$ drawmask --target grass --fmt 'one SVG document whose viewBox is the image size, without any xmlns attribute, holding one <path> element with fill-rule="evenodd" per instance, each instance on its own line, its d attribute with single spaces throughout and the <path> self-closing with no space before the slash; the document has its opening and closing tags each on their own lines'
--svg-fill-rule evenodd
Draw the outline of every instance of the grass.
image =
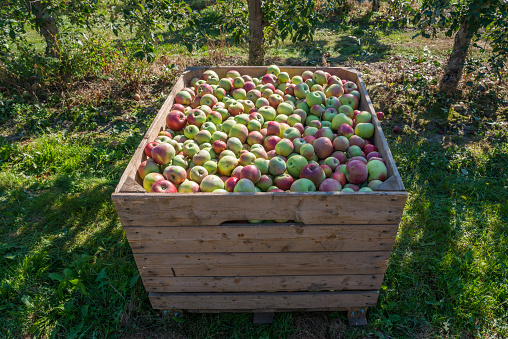
<svg viewBox="0 0 508 339">
<path fill-rule="evenodd" d="M 330 52 L 329 64 L 355 66 L 362 72 L 376 109 L 385 111 L 387 118 L 381 123 L 409 195 L 377 306 L 368 310 L 369 325 L 365 328 L 348 328 L 346 314 L 341 312 L 279 313 L 272 326 L 253 326 L 250 314 L 163 314 L 152 310 L 110 196 L 135 149 L 177 77 L 186 66 L 216 63 L 237 65 L 246 63 L 246 45 L 234 45 L 225 35 L 189 54 L 176 40 L 158 46 L 156 61 L 150 65 L 137 62 L 118 50 L 114 40 L 105 37 L 69 48 L 69 58 L 75 61 L 71 79 L 60 79 L 53 66 L 44 59 L 38 59 L 38 81 L 27 80 L 34 59 L 21 51 L 17 64 L 3 65 L 0 80 L 9 91 L 0 96 L 0 338 L 53 337 L 77 338 L 82 337 L 260 338 L 453 337 L 508 337 L 508 255 L 508 146 L 507 142 L 508 98 L 503 83 L 478 71 L 467 76 L 473 86 L 461 85 L 461 90 L 455 97 L 444 97 L 438 93 L 437 86 L 451 41 L 442 37 L 438 40 L 414 39 L 411 31 L 369 29 L 363 21 L 339 24 L 332 20 L 318 31 L 315 44 L 304 46 L 282 43 L 269 48 L 267 60 L 282 64 L 318 65 L 324 52 Z M 133 93 L 141 93 L 141 102 L 132 101 Z M 399 133 L 391 132 L 395 124 L 401 128 Z M 454 109 L 459 102 L 462 110 Z"/>
</svg>

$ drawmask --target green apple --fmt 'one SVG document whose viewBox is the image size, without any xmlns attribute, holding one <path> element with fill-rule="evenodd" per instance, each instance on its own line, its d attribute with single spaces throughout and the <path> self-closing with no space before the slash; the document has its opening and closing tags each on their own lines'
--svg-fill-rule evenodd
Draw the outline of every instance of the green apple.
<svg viewBox="0 0 508 339">
<path fill-rule="evenodd" d="M 304 178 L 300 178 L 302 179 L 295 180 L 291 186 L 290 191 L 293 192 L 314 192 L 316 191 L 316 187 L 312 181 L 308 179 Z"/>
<path fill-rule="evenodd" d="M 374 127 L 372 123 L 360 123 L 355 126 L 355 135 L 357 135 L 365 139 L 371 138 L 374 134 Z"/>
<path fill-rule="evenodd" d="M 287 160 L 287 170 L 290 175 L 294 178 L 299 178 L 301 171 L 304 167 L 308 165 L 308 161 L 303 156 L 299 155 L 294 155 Z"/>
</svg>

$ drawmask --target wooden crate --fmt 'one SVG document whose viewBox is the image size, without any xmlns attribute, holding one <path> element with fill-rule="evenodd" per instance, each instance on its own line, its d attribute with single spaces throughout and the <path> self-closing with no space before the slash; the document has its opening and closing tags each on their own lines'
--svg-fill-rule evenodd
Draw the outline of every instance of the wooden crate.
<svg viewBox="0 0 508 339">
<path fill-rule="evenodd" d="M 407 195 L 363 82 L 358 71 L 348 68 L 319 68 L 341 78 L 355 81 L 362 95 L 359 109 L 372 112 L 375 129 L 374 143 L 387 164 L 389 178 L 373 192 L 347 194 L 338 192 L 288 193 L 237 193 L 159 194 L 145 193 L 137 172 L 138 165 L 146 159 L 144 148 L 165 126 L 165 120 L 176 93 L 206 69 L 213 69 L 222 78 L 230 68 L 257 77 L 266 73 L 266 67 L 235 67 L 188 68 L 180 77 L 136 151 L 112 196 L 118 214 L 133 252 L 143 282 L 153 307 L 157 309 L 181 309 L 199 312 L 254 312 L 347 310 L 353 319 L 364 321 L 366 307 L 375 306 L 401 218 Z M 274 220 L 284 219 L 301 221 L 293 223 L 238 224 L 230 221 L 251 219 Z M 280 67 L 291 76 L 299 75 L 305 70 L 318 70 L 310 67 Z"/>
</svg>

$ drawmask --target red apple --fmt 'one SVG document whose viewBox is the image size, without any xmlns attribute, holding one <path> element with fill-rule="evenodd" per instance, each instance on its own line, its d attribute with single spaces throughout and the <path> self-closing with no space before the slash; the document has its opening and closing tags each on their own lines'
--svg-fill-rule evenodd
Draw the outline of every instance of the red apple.
<svg viewBox="0 0 508 339">
<path fill-rule="evenodd" d="M 310 163 L 303 168 L 300 174 L 300 178 L 304 178 L 308 179 L 312 181 L 316 187 L 319 187 L 322 182 L 326 179 L 326 176 L 324 171 L 318 164 L 314 163 Z"/>
<path fill-rule="evenodd" d="M 154 141 L 152 142 L 150 142 L 145 146 L 144 151 L 147 156 L 151 158 L 152 157 L 151 152 L 153 148 L 159 144 L 161 143 Z"/>
<path fill-rule="evenodd" d="M 187 121 L 187 118 L 185 114 L 181 111 L 180 111 L 175 110 L 170 112 L 166 118 L 166 123 L 167 127 L 174 131 L 179 131 L 183 129 L 186 125 Z"/>
<path fill-rule="evenodd" d="M 150 192 L 153 193 L 177 193 L 177 189 L 174 184 L 167 180 L 163 179 L 156 181 L 151 187 Z"/>
</svg>

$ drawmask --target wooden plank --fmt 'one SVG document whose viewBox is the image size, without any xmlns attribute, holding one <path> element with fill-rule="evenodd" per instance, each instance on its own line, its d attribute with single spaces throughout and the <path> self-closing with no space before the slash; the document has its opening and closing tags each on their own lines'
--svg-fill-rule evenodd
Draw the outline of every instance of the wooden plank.
<svg viewBox="0 0 508 339">
<path fill-rule="evenodd" d="M 133 254 L 140 273 L 142 277 L 157 276 L 237 276 L 296 275 L 320 275 L 327 274 L 331 275 L 354 274 L 379 274 L 385 272 L 391 251 L 380 251 L 376 252 L 322 252 L 310 253 L 306 252 L 300 253 L 205 253 L 193 254 L 189 253 L 171 254 Z"/>
<path fill-rule="evenodd" d="M 379 295 L 378 291 L 368 291 L 354 292 L 351 291 L 347 292 L 294 292 L 272 293 L 149 293 L 149 299 L 154 309 L 174 309 L 191 310 L 195 309 L 204 310 L 215 310 L 230 311 L 228 310 L 267 312 L 309 310 L 334 310 L 348 308 L 358 308 L 362 307 L 375 306 Z"/>
<path fill-rule="evenodd" d="M 210 226 L 156 227 L 125 227 L 126 236 L 134 253 L 182 253 L 223 252 L 307 252 L 330 251 L 368 251 L 391 250 L 398 230 L 398 225 L 314 225 L 292 224 L 230 224 L 232 225 Z"/>
<path fill-rule="evenodd" d="M 148 277 L 142 276 L 142 280 L 146 290 L 149 292 L 256 292 L 279 291 L 328 291 L 333 290 L 337 291 L 348 290 L 377 290 L 381 288 L 384 274 L 356 275 L 345 275 L 317 275 L 307 276 L 300 275 L 288 276 L 267 276 L 245 277 L 182 277 L 166 276 Z"/>
<path fill-rule="evenodd" d="M 181 226 L 204 225 L 219 225 L 227 221 L 256 219 L 265 220 L 278 220 L 283 219 L 300 221 L 306 224 L 398 224 L 401 218 L 406 199 L 406 192 L 368 192 L 346 193 L 339 192 L 299 193 L 205 193 L 201 192 L 197 194 L 117 193 L 112 195 L 115 206 L 123 226 Z"/>
</svg>

